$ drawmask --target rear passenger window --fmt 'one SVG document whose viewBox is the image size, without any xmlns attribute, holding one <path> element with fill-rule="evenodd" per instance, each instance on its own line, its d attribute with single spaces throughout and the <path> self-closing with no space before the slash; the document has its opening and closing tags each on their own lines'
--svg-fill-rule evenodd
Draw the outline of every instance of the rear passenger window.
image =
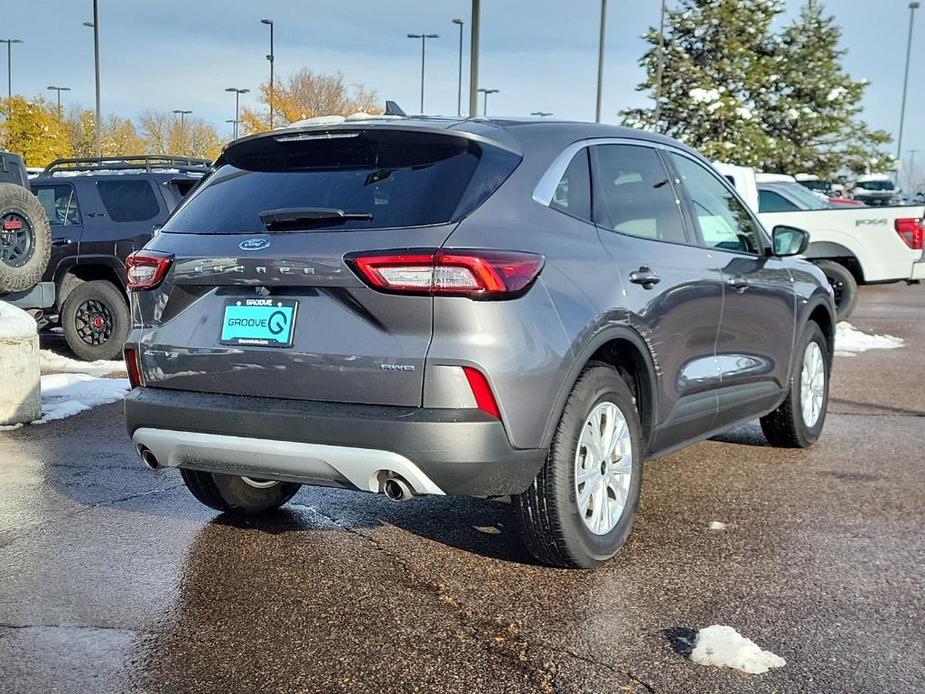
<svg viewBox="0 0 925 694">
<path fill-rule="evenodd" d="M 670 155 L 691 201 L 704 243 L 708 247 L 757 254 L 763 249 L 763 241 L 757 226 L 745 207 L 727 187 L 705 167 L 686 157 L 674 154 Z"/>
<path fill-rule="evenodd" d="M 759 212 L 763 213 L 768 212 L 774 212 L 793 211 L 798 209 L 796 205 L 775 192 L 764 190 L 759 191 Z"/>
<path fill-rule="evenodd" d="M 69 185 L 55 185 L 51 186 L 33 186 L 33 192 L 39 200 L 43 207 L 51 225 L 58 226 L 76 225 L 80 224 L 80 216 L 74 189 Z"/>
<path fill-rule="evenodd" d="M 687 242 L 683 221 L 670 178 L 656 151 L 652 148 L 629 145 L 597 145 L 595 149 L 596 162 L 595 175 L 595 221 L 598 225 L 622 233 L 649 239 L 673 242 Z"/>
<path fill-rule="evenodd" d="M 97 190 L 110 217 L 113 222 L 139 222 L 149 220 L 157 216 L 160 210 L 156 195 L 149 182 L 145 180 L 108 180 L 97 182 Z"/>
<path fill-rule="evenodd" d="M 549 207 L 591 222 L 591 188 L 588 149 L 583 147 L 573 158 L 558 184 Z"/>
</svg>

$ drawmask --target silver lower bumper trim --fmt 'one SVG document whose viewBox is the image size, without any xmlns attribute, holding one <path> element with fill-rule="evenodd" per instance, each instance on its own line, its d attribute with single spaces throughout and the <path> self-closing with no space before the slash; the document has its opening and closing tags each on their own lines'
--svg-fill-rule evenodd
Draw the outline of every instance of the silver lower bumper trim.
<svg viewBox="0 0 925 694">
<path fill-rule="evenodd" d="M 136 447 L 143 446 L 152 452 L 161 466 L 182 467 L 257 478 L 293 481 L 309 484 L 338 484 L 345 480 L 358 489 L 379 492 L 385 479 L 390 475 L 402 476 L 417 494 L 444 495 L 443 491 L 411 461 L 399 454 L 382 450 L 240 437 L 140 427 L 132 436 Z"/>
</svg>

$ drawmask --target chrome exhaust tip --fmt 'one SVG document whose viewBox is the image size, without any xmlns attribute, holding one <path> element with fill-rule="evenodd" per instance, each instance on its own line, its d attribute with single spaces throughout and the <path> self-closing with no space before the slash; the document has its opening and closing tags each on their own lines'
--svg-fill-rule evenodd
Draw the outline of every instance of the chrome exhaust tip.
<svg viewBox="0 0 925 694">
<path fill-rule="evenodd" d="M 160 464 L 152 452 L 146 446 L 139 446 L 138 451 L 142 461 L 150 470 L 159 470 Z"/>
<path fill-rule="evenodd" d="M 400 477 L 394 476 L 385 480 L 382 491 L 389 500 L 396 501 L 403 501 L 411 498 L 414 494 L 411 488 L 405 480 Z"/>
</svg>

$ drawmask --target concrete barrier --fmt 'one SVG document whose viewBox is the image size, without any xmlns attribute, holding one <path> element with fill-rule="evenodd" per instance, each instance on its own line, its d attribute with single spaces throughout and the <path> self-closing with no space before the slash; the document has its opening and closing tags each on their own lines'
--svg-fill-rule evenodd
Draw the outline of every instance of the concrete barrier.
<svg viewBox="0 0 925 694">
<path fill-rule="evenodd" d="M 29 422 L 41 418 L 41 387 L 39 345 L 36 322 L 27 312 L 0 301 L 0 425 L 10 425 Z"/>
</svg>

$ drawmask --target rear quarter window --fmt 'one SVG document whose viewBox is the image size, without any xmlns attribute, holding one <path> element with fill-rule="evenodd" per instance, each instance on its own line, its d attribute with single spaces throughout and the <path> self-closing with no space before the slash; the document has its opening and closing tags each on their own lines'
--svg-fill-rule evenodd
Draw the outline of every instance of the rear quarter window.
<svg viewBox="0 0 925 694">
<path fill-rule="evenodd" d="M 97 182 L 97 191 L 111 220 L 115 222 L 138 222 L 150 220 L 159 215 L 160 207 L 156 195 L 150 183 L 146 180 L 108 180 Z"/>
<path fill-rule="evenodd" d="M 193 192 L 165 226 L 164 232 L 221 233 L 252 233 L 266 230 L 260 216 L 265 211 L 298 208 L 318 208 L 341 211 L 370 218 L 311 222 L 310 228 L 362 229 L 435 225 L 457 220 L 477 207 L 502 184 L 520 161 L 519 155 L 455 135 L 383 129 L 300 133 L 246 141 L 226 152 L 207 181 Z"/>
</svg>

